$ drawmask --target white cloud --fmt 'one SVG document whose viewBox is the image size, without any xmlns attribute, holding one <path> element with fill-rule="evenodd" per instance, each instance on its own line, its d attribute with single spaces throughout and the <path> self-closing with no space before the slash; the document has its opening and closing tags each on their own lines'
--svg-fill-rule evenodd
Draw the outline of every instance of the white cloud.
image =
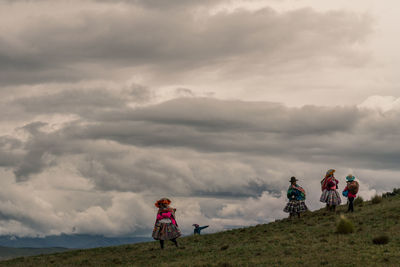
<svg viewBox="0 0 400 267">
<path fill-rule="evenodd" d="M 358 106 L 358 107 L 363 108 L 377 110 L 382 112 L 386 112 L 394 110 L 400 110 L 400 98 L 397 98 L 393 96 L 385 96 L 375 95 L 367 98 L 364 102 L 359 105 Z"/>
</svg>

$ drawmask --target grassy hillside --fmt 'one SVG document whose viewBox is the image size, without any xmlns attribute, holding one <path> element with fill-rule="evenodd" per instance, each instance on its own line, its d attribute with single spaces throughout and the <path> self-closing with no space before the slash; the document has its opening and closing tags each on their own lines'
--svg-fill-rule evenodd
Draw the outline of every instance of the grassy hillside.
<svg viewBox="0 0 400 267">
<path fill-rule="evenodd" d="M 307 213 L 303 218 L 291 220 L 285 219 L 273 223 L 238 229 L 207 235 L 186 237 L 179 240 L 181 247 L 177 249 L 167 242 L 165 251 L 160 251 L 158 243 L 154 242 L 86 250 L 78 250 L 55 254 L 22 258 L 1 262 L 0 266 L 110 266 L 114 265 L 145 266 L 301 266 L 399 266 L 400 258 L 400 195 L 384 199 L 379 203 L 365 202 L 362 207 L 356 205 L 356 212 L 345 216 L 354 224 L 354 233 L 345 235 L 336 233 L 336 224 L 340 217 L 339 214 L 345 210 L 344 206 L 340 207 L 337 214 L 330 213 L 323 210 Z M 389 243 L 382 245 L 375 245 L 372 240 L 379 235 L 385 235 L 389 236 Z"/>
</svg>

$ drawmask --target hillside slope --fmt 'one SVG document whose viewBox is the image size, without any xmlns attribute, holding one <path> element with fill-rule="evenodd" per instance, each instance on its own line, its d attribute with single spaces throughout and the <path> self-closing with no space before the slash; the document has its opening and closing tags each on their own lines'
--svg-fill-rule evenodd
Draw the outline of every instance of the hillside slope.
<svg viewBox="0 0 400 267">
<path fill-rule="evenodd" d="M 21 258 L 0 262 L 0 266 L 109 266 L 116 265 L 139 266 L 302 266 L 399 266 L 400 260 L 400 195 L 385 199 L 376 205 L 366 201 L 362 206 L 356 206 L 356 213 L 345 215 L 354 223 L 355 233 L 344 235 L 336 233 L 336 224 L 339 219 L 339 214 L 345 210 L 344 206 L 340 207 L 337 214 L 327 212 L 323 209 L 305 214 L 303 218 L 291 220 L 286 219 L 267 224 L 246 228 L 231 230 L 214 234 L 198 236 L 191 236 L 179 239 L 181 247 L 177 249 L 170 243 L 166 243 L 166 250 L 160 251 L 158 243 L 152 242 L 121 246 L 72 251 L 56 254 Z M 376 245 L 372 243 L 373 238 L 383 234 L 389 236 L 389 243 L 384 245 Z"/>
</svg>

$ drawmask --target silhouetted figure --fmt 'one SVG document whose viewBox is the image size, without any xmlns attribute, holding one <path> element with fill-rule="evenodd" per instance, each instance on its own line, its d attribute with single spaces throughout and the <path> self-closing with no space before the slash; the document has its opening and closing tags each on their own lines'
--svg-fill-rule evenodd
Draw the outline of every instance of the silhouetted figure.
<svg viewBox="0 0 400 267">
<path fill-rule="evenodd" d="M 201 234 L 201 230 L 202 230 L 209 227 L 209 225 L 204 226 L 200 226 L 197 224 L 193 224 L 194 228 L 195 226 L 194 230 L 194 234 L 198 234 L 199 235 Z"/>
</svg>

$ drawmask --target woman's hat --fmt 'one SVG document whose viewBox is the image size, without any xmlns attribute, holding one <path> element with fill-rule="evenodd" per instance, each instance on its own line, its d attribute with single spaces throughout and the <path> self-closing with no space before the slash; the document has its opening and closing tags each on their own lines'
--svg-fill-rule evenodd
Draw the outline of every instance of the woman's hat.
<svg viewBox="0 0 400 267">
<path fill-rule="evenodd" d="M 329 169 L 326 174 L 327 176 L 332 175 L 333 175 L 333 174 L 335 171 L 335 169 Z"/>
<path fill-rule="evenodd" d="M 155 206 L 159 208 L 161 206 L 168 206 L 171 202 L 172 201 L 167 198 L 163 198 L 159 200 L 155 203 Z"/>
<path fill-rule="evenodd" d="M 290 181 L 291 183 L 294 182 L 299 181 L 294 177 L 295 176 L 291 177 Z"/>
<path fill-rule="evenodd" d="M 349 174 L 346 178 L 346 180 L 352 182 L 350 181 L 354 181 L 355 177 L 351 174 Z"/>
</svg>

